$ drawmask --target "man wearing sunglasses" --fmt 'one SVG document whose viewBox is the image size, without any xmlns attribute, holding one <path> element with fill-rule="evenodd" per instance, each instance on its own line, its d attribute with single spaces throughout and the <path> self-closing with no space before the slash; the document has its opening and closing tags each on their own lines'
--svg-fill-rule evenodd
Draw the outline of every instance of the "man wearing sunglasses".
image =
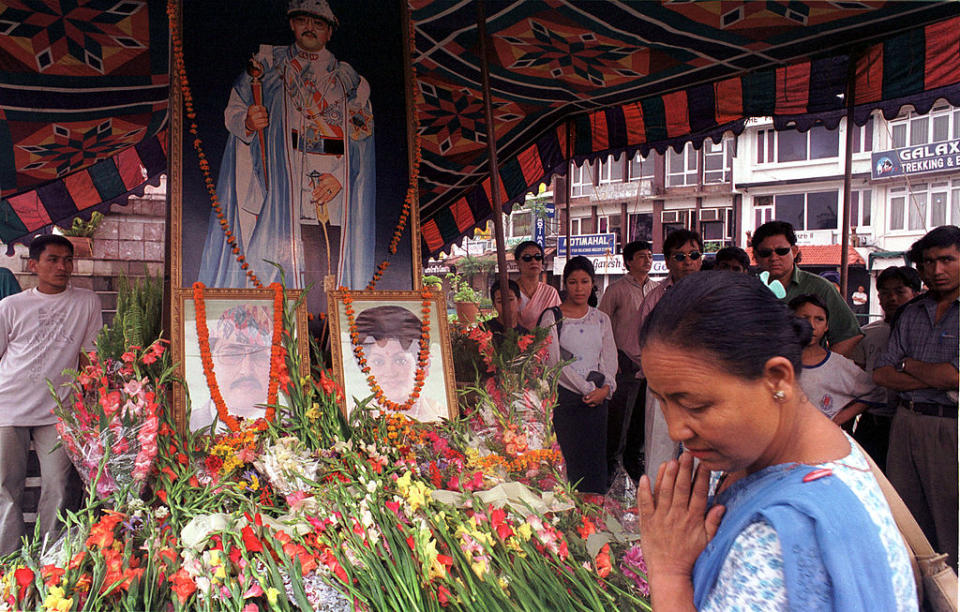
<svg viewBox="0 0 960 612">
<path fill-rule="evenodd" d="M 653 261 L 652 249 L 649 241 L 632 241 L 624 246 L 622 256 L 628 273 L 610 285 L 604 292 L 598 308 L 610 317 L 618 350 L 617 388 L 609 403 L 607 449 L 608 477 L 612 480 L 616 475 L 621 456 L 625 469 L 631 478 L 637 481 L 642 474 L 642 464 L 640 453 L 642 446 L 642 402 L 639 410 L 635 409 L 642 382 L 635 376 L 640 366 L 629 356 L 639 354 L 637 323 L 640 309 L 645 299 L 660 283 L 648 278 Z M 639 434 L 628 439 L 628 428 L 631 433 L 637 428 Z M 639 422 L 639 427 L 630 426 L 632 421 Z"/>
<path fill-rule="evenodd" d="M 855 316 L 840 294 L 830 282 L 819 276 L 799 269 L 797 265 L 799 249 L 794 229 L 790 223 L 779 221 L 771 221 L 760 226 L 752 236 L 751 245 L 754 257 L 760 269 L 769 273 L 769 282 L 779 281 L 786 291 L 785 303 L 803 294 L 815 294 L 827 305 L 829 325 L 826 338 L 832 351 L 848 356 L 863 337 Z"/>
<path fill-rule="evenodd" d="M 639 348 L 639 333 L 646 319 L 660 300 L 671 287 L 685 277 L 700 271 L 702 263 L 703 243 L 700 235 L 696 232 L 684 229 L 671 232 L 664 241 L 663 250 L 669 274 L 668 278 L 650 292 L 646 297 L 641 307 L 637 326 L 632 333 L 637 336 L 636 345 Z M 654 483 L 660 464 L 677 457 L 680 448 L 670 438 L 666 422 L 657 400 L 647 391 L 645 395 L 644 424 L 644 440 L 645 472 Z M 636 363 L 640 363 L 640 354 L 630 355 Z M 637 377 L 643 377 L 640 370 Z"/>
</svg>

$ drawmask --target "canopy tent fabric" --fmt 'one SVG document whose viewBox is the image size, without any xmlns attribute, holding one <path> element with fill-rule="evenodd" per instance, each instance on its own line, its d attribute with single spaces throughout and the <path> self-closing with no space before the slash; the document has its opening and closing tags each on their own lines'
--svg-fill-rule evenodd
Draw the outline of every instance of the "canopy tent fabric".
<svg viewBox="0 0 960 612">
<path fill-rule="evenodd" d="M 747 117 L 773 115 L 776 126 L 806 129 L 817 122 L 834 128 L 845 114 L 844 98 L 852 56 L 856 62 L 856 121 L 862 124 L 877 107 L 890 119 L 907 103 L 926 113 L 938 97 L 960 106 L 960 4 L 921 2 L 634 2 L 622 1 L 592 2 L 521 0 L 488 4 L 487 29 L 492 42 L 489 57 L 502 201 L 510 205 L 556 173 L 565 173 L 569 156 L 579 161 L 612 153 L 659 150 L 691 140 L 699 147 L 705 138 L 719 138 L 725 131 L 741 132 Z M 422 0 L 411 4 L 415 37 L 414 63 L 419 85 L 418 116 L 423 156 L 420 193 L 422 252 L 425 258 L 439 253 L 489 219 L 492 211 L 477 33 L 475 1 Z"/>
<path fill-rule="evenodd" d="M 166 132 L 169 94 L 167 20 L 164 3 L 132 0 L 75 2 L 53 0 L 9 0 L 0 4 L 0 165 L 0 239 L 12 252 L 12 244 L 66 223 L 76 216 L 87 216 L 116 202 L 125 203 L 129 194 L 141 193 L 148 183 L 156 184 L 166 168 Z"/>
</svg>

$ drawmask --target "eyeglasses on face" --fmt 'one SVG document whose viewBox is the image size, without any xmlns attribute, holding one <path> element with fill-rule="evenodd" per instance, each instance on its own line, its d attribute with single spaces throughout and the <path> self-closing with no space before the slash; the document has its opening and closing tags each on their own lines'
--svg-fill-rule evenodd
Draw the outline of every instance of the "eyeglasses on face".
<svg viewBox="0 0 960 612">
<path fill-rule="evenodd" d="M 786 256 L 792 250 L 791 247 L 779 247 L 775 248 L 761 248 L 757 249 L 756 253 L 757 257 L 766 258 L 770 257 L 774 252 L 779 256 Z"/>
<path fill-rule="evenodd" d="M 248 359 L 253 363 L 258 365 L 269 364 L 270 352 L 270 347 L 253 348 L 233 345 L 215 353 L 218 361 L 227 366 L 238 366 L 244 359 Z"/>
<path fill-rule="evenodd" d="M 532 261 L 537 261 L 539 262 L 543 260 L 543 255 L 539 254 L 530 255 L 532 254 L 527 254 L 520 257 L 521 260 L 528 263 Z"/>
<path fill-rule="evenodd" d="M 678 262 L 682 262 L 688 258 L 691 260 L 696 260 L 700 259 L 701 255 L 700 251 L 691 251 L 689 254 L 681 252 L 676 252 L 671 256 L 674 260 Z"/>
</svg>

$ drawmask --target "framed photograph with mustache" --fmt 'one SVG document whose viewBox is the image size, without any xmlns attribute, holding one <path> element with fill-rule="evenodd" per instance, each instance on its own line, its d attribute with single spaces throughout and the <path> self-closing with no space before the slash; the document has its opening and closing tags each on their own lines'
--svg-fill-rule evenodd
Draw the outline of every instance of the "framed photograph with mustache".
<svg viewBox="0 0 960 612">
<path fill-rule="evenodd" d="M 193 431 L 207 427 L 219 419 L 201 357 L 200 331 L 205 332 L 213 367 L 213 376 L 228 415 L 254 420 L 265 416 L 269 381 L 271 373 L 271 352 L 275 320 L 273 292 L 269 289 L 208 289 L 203 294 L 204 325 L 200 325 L 197 316 L 198 309 L 192 289 L 178 289 L 171 315 L 174 357 L 177 364 L 177 374 L 184 385 L 175 385 L 174 406 L 176 421 L 179 426 Z M 286 290 L 287 310 L 296 306 L 296 323 L 293 331 L 300 358 L 299 373 L 289 373 L 293 379 L 309 374 L 309 357 L 306 307 L 300 290 Z M 282 392 L 278 395 L 278 404 L 283 405 L 286 400 Z M 228 429 L 223 422 L 217 424 L 217 431 Z"/>
<path fill-rule="evenodd" d="M 349 305 L 343 301 L 348 296 L 342 291 L 328 292 L 328 308 L 331 330 L 331 349 L 334 372 L 344 389 L 341 407 L 347 417 L 359 403 L 378 411 L 397 410 L 416 420 L 430 422 L 457 417 L 457 406 L 454 373 L 445 302 L 441 294 L 435 293 L 428 298 L 416 291 L 375 291 L 349 292 Z M 428 348 L 426 363 L 422 370 L 419 366 L 422 339 Z M 419 379 L 423 383 L 417 391 Z"/>
</svg>

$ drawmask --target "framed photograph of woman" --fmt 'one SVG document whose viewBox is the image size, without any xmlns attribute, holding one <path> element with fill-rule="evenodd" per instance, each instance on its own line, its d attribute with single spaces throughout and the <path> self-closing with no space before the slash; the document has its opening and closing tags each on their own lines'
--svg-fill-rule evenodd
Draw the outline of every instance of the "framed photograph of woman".
<svg viewBox="0 0 960 612">
<path fill-rule="evenodd" d="M 203 366 L 202 353 L 209 349 L 213 370 L 213 376 L 228 416 L 256 419 L 265 416 L 271 365 L 271 353 L 275 321 L 273 290 L 267 289 L 204 289 L 203 294 L 203 325 L 198 319 L 198 306 L 192 289 L 179 289 L 177 294 L 172 315 L 173 342 L 179 377 L 185 384 L 176 386 L 174 397 L 176 423 L 193 431 L 209 426 L 219 418 L 219 410 L 212 398 L 209 381 Z M 292 374 L 292 378 L 309 375 L 308 353 L 307 313 L 301 297 L 302 291 L 289 290 L 285 294 L 288 308 L 298 303 L 294 333 L 301 359 L 299 373 Z M 206 335 L 208 347 L 201 348 L 201 334 Z M 278 398 L 280 405 L 287 401 L 281 392 Z"/>
<path fill-rule="evenodd" d="M 347 292 L 336 291 L 328 293 L 328 311 L 330 315 L 331 343 L 334 371 L 344 386 L 343 412 L 348 416 L 357 404 L 368 399 L 370 408 L 385 411 L 409 404 L 403 411 L 408 417 L 426 422 L 455 417 L 457 410 L 454 374 L 445 307 L 442 295 L 407 291 L 381 291 Z M 429 352 L 421 374 L 419 365 L 421 338 L 426 338 Z M 419 394 L 414 394 L 418 379 L 423 381 Z M 375 396 L 378 388 L 381 392 L 380 399 Z"/>
</svg>

